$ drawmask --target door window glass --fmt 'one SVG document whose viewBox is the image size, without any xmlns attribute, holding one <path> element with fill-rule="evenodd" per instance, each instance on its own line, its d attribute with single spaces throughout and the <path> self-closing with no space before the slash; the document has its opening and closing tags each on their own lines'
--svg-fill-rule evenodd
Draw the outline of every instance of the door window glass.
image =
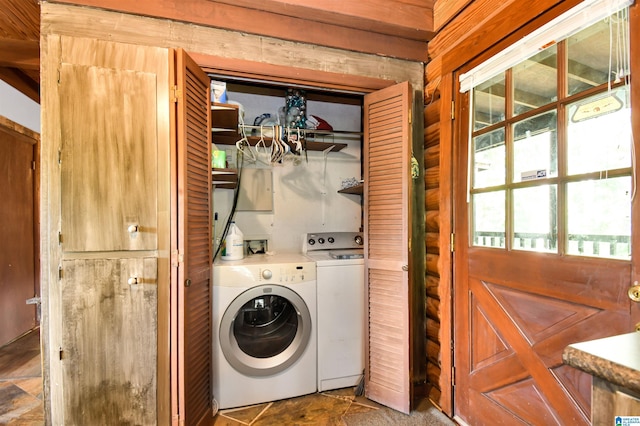
<svg viewBox="0 0 640 426">
<path fill-rule="evenodd" d="M 556 133 L 557 119 L 557 112 L 553 110 L 513 124 L 514 151 L 513 155 L 514 163 L 513 183 L 534 179 L 539 179 L 553 176 L 557 176 L 557 137 Z"/>
<path fill-rule="evenodd" d="M 505 184 L 505 167 L 506 163 L 505 140 L 505 132 L 503 128 L 475 137 L 474 140 L 474 188 L 484 188 L 492 186 Z"/>
<path fill-rule="evenodd" d="M 631 167 L 631 122 L 630 115 L 631 111 L 626 101 L 628 94 L 627 88 L 623 87 L 618 89 L 582 99 L 569 105 L 567 121 L 567 143 L 568 175 L 574 175 L 592 172 L 596 172 L 627 168 Z"/>
<path fill-rule="evenodd" d="M 473 89 L 470 162 L 471 183 L 469 191 L 472 212 L 471 245 L 511 250 L 522 250 L 564 255 L 576 255 L 630 260 L 631 210 L 633 167 L 630 97 L 628 74 L 628 43 L 624 41 L 629 29 L 627 11 L 621 11 L 547 48 Z"/>
<path fill-rule="evenodd" d="M 624 59 L 628 53 L 624 35 L 628 30 L 628 22 L 625 16 L 626 12 L 622 11 L 575 34 L 567 39 L 567 63 L 568 69 L 567 76 L 568 94 L 573 95 L 609 82 L 619 80 L 629 74 L 628 61 Z M 599 52 L 607 52 L 607 57 L 603 57 Z"/>
<path fill-rule="evenodd" d="M 610 258 L 630 259 L 631 201 L 631 180 L 629 176 L 615 178 L 591 180 L 570 183 L 567 185 L 568 245 L 568 253 L 572 254 Z"/>
<path fill-rule="evenodd" d="M 474 129 L 479 130 L 483 128 L 499 122 L 505 120 L 505 75 L 502 73 L 484 83 L 477 86 L 474 91 Z"/>
<path fill-rule="evenodd" d="M 513 69 L 513 107 L 514 115 L 518 115 L 545 105 L 557 100 L 557 63 L 556 46 L 552 46 L 515 66 Z"/>
</svg>

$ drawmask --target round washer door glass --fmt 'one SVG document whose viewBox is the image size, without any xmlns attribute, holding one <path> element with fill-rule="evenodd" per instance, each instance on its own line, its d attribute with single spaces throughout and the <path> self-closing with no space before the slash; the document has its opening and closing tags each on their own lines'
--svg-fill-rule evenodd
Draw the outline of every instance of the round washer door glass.
<svg viewBox="0 0 640 426">
<path fill-rule="evenodd" d="M 239 295 L 227 308 L 220 322 L 220 340 L 221 348 L 226 359 L 235 369 L 244 374 L 256 376 L 267 376 L 283 371 L 296 361 L 303 353 L 309 342 L 311 327 L 311 319 L 308 307 L 299 295 L 288 288 L 275 285 L 266 285 L 252 288 Z"/>
</svg>

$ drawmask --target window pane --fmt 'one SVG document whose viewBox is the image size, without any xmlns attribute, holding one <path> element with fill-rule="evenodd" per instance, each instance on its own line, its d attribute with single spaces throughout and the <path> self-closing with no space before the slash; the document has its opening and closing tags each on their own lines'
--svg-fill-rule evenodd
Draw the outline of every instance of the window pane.
<svg viewBox="0 0 640 426">
<path fill-rule="evenodd" d="M 625 88 L 621 88 L 608 93 L 599 94 L 570 105 L 568 116 L 568 175 L 631 167 L 631 126 L 630 109 L 626 101 L 627 93 Z"/>
<path fill-rule="evenodd" d="M 479 130 L 490 125 L 497 123 L 505 119 L 505 80 L 504 73 L 503 73 L 475 87 L 473 96 L 474 118 L 474 130 Z"/>
<path fill-rule="evenodd" d="M 557 100 L 557 58 L 556 51 L 557 47 L 554 45 L 515 66 L 513 69 L 514 98 L 513 107 L 514 116 L 548 104 Z"/>
<path fill-rule="evenodd" d="M 513 250 L 525 250 L 541 252 L 557 252 L 557 194 L 556 185 L 546 185 L 535 187 L 517 189 L 513 191 L 514 215 L 514 225 Z"/>
<path fill-rule="evenodd" d="M 488 192 L 473 195 L 473 218 L 474 229 L 472 245 L 479 246 L 504 247 L 505 227 L 505 191 Z"/>
<path fill-rule="evenodd" d="M 626 48 L 623 36 L 627 30 L 628 22 L 625 11 L 620 12 L 581 31 L 567 39 L 568 69 L 568 94 L 572 95 L 615 79 L 621 71 L 628 76 L 628 69 L 625 65 Z"/>
<path fill-rule="evenodd" d="M 568 253 L 590 256 L 630 259 L 631 211 L 631 177 L 616 178 L 569 183 L 567 187 L 568 205 L 567 217 L 568 221 Z"/>
<path fill-rule="evenodd" d="M 505 160 L 505 130 L 501 128 L 483 135 L 478 136 L 473 139 L 474 145 L 474 165 L 473 188 L 482 188 L 504 184 L 505 180 L 505 169 L 506 165 Z"/>
<path fill-rule="evenodd" d="M 517 123 L 513 126 L 514 140 L 514 162 L 513 181 L 518 182 L 543 178 L 557 176 L 557 114 L 555 110 Z"/>
</svg>

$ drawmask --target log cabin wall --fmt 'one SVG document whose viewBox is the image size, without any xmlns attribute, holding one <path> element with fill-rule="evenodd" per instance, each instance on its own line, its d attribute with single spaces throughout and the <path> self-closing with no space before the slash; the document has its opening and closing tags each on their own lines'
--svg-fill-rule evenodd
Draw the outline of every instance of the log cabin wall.
<svg viewBox="0 0 640 426">
<path fill-rule="evenodd" d="M 453 160 L 456 154 L 455 111 L 459 108 L 453 104 L 458 90 L 457 74 L 477 65 L 542 25 L 581 2 L 580 0 L 543 0 L 527 3 L 525 8 L 519 0 L 507 0 L 498 4 L 493 0 L 437 0 L 434 6 L 434 28 L 437 35 L 428 43 L 429 61 L 425 69 L 425 161 L 427 185 L 426 195 L 427 267 L 426 283 L 427 287 L 427 334 L 428 382 L 431 388 L 429 396 L 447 415 L 453 415 L 452 373 L 453 369 L 452 344 L 453 313 L 452 308 L 453 287 L 452 266 L 452 250 L 455 243 L 452 215 L 453 207 L 451 195 L 457 183 L 452 180 Z"/>
</svg>

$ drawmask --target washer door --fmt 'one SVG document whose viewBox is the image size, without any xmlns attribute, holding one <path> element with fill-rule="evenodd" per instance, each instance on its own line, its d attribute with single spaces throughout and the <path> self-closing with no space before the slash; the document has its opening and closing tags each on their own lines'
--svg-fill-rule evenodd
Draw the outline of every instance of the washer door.
<svg viewBox="0 0 640 426">
<path fill-rule="evenodd" d="M 238 296 L 227 308 L 220 322 L 220 345 L 226 360 L 240 373 L 251 376 L 269 376 L 285 370 L 299 359 L 308 345 L 311 333 L 311 317 L 307 305 L 299 295 L 289 288 L 275 285 L 264 285 L 251 288 Z"/>
</svg>

